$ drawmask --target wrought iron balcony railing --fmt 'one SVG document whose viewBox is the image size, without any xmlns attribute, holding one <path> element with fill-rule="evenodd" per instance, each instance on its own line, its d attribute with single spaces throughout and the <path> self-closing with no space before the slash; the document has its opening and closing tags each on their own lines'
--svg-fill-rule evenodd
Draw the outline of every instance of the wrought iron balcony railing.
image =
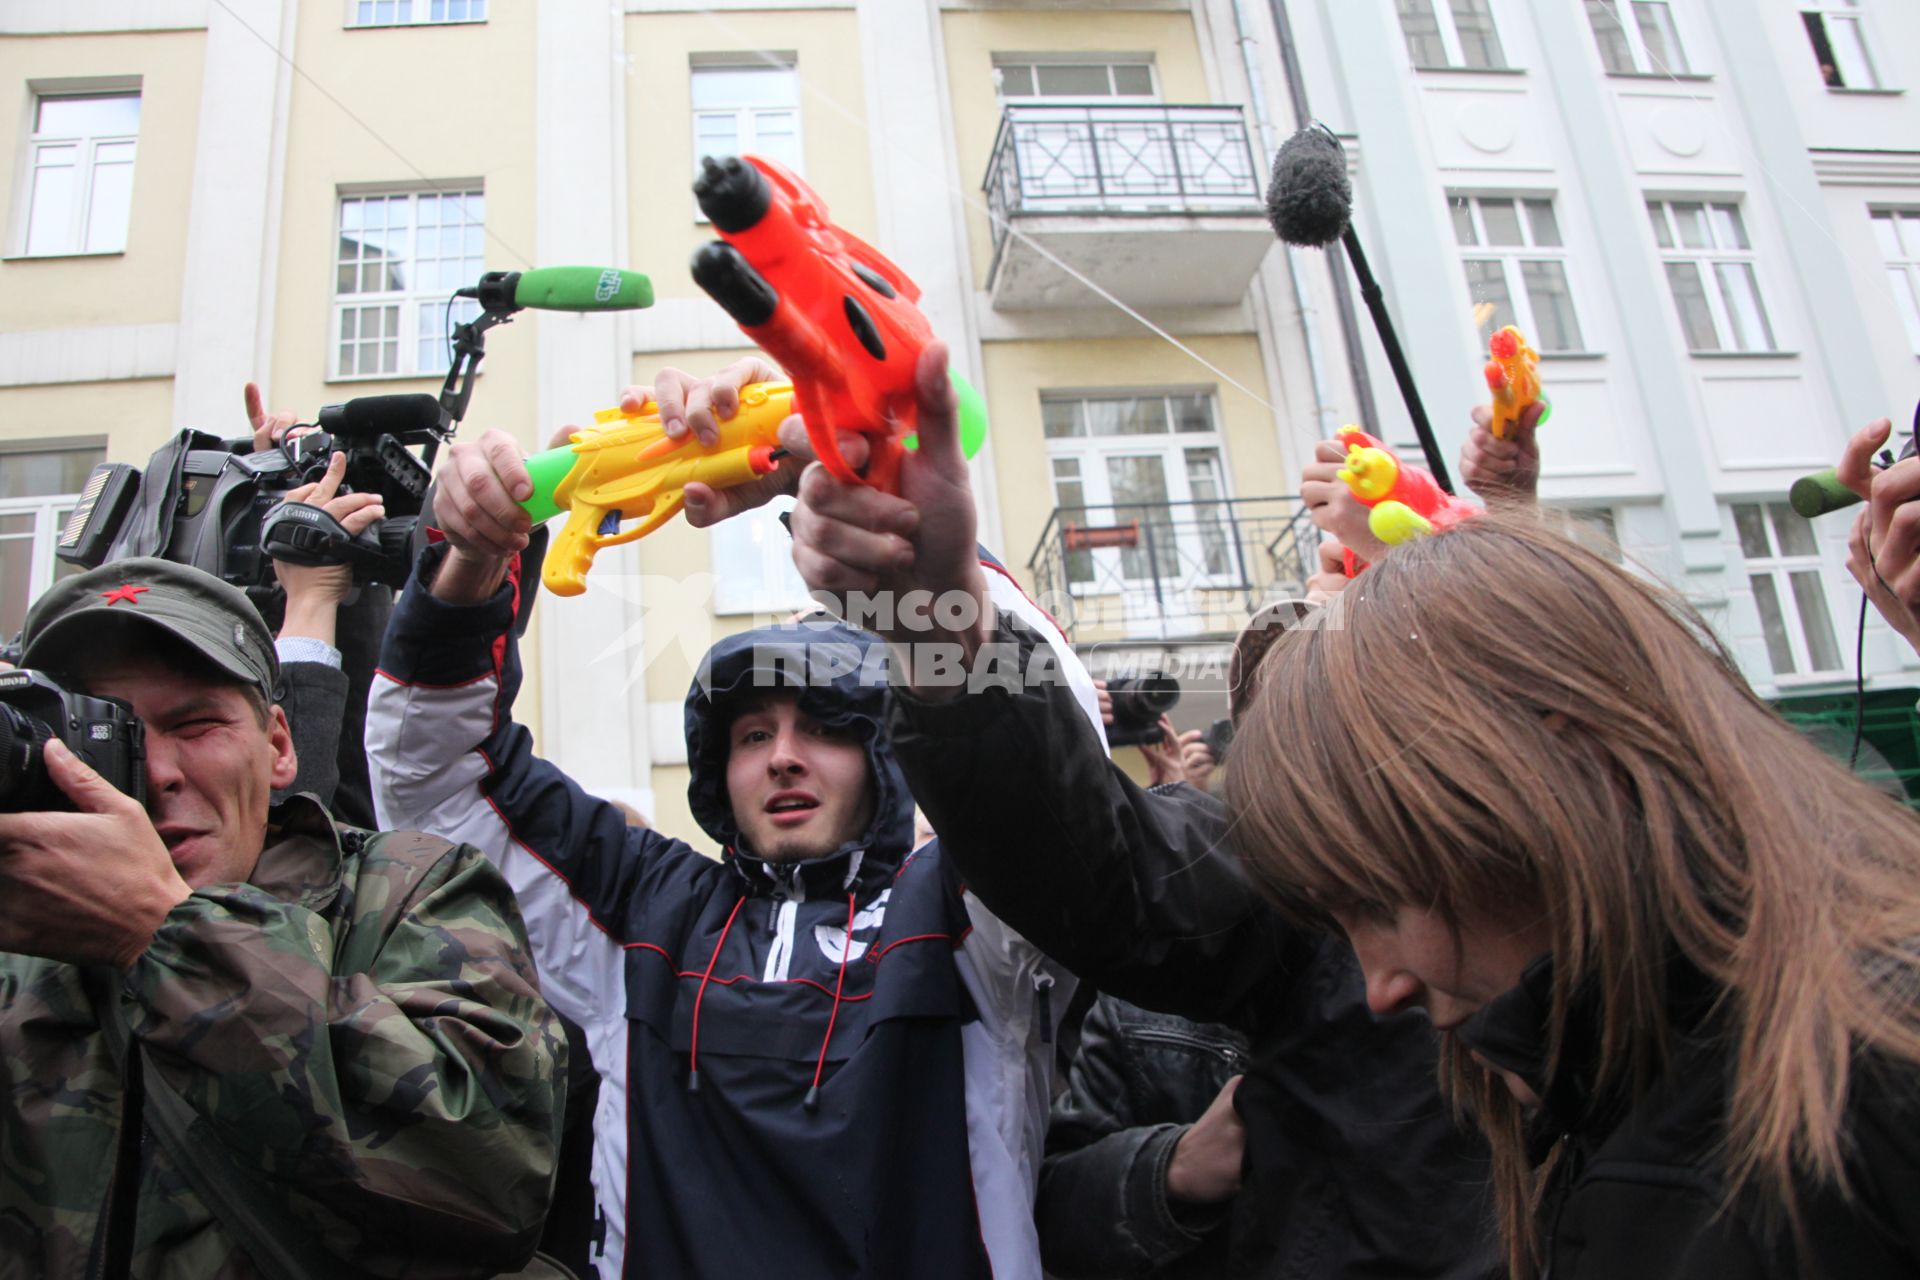
<svg viewBox="0 0 1920 1280">
<path fill-rule="evenodd" d="M 1042 605 L 1050 610 L 1075 642 L 1093 637 L 1168 638 L 1230 633 L 1270 600 L 1302 594 L 1306 579 L 1317 570 L 1319 535 L 1299 499 L 1273 497 L 1055 508 L 1028 563 Z"/>
<path fill-rule="evenodd" d="M 1010 217 L 1034 214 L 1136 214 L 1258 212 L 1262 209 L 1260 175 L 1240 106 L 1148 105 L 1053 105 L 1005 107 L 984 185 L 997 249 Z"/>
</svg>

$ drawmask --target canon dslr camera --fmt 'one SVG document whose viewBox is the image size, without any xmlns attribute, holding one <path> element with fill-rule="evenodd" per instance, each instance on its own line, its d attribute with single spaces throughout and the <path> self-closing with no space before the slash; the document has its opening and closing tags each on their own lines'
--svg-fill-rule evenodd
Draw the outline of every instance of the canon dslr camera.
<svg viewBox="0 0 1920 1280">
<path fill-rule="evenodd" d="M 44 755 L 46 743 L 56 738 L 118 790 L 145 804 L 143 726 L 123 701 L 69 692 L 37 670 L 0 670 L 0 812 L 35 812 L 73 809 L 73 805 L 47 772 Z"/>
</svg>

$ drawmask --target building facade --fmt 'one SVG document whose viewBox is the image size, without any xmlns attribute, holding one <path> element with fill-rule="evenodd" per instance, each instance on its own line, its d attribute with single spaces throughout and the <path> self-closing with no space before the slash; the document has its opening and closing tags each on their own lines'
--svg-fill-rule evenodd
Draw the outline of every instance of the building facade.
<svg viewBox="0 0 1920 1280">
<path fill-rule="evenodd" d="M 1920 9 L 1883 0 L 1290 0 L 1285 7 L 1314 109 L 1347 139 L 1356 161 L 1357 225 L 1391 297 L 1410 362 L 1450 455 L 1459 447 L 1469 407 L 1484 394 L 1475 369 L 1487 324 L 1521 323 L 1539 347 L 1556 414 L 1541 435 L 1544 498 L 1615 535 L 1630 555 L 1687 592 L 1731 644 L 1752 683 L 1791 716 L 1850 729 L 1860 594 L 1843 567 L 1854 511 L 1803 522 L 1784 503 L 1793 478 L 1831 464 L 1852 432 L 1885 415 L 1904 433 L 1920 396 L 1920 294 L 1912 232 L 1920 205 Z M 1863 651 L 1872 739 L 1905 771 L 1920 765 L 1913 749 L 1914 653 L 1869 611 Z M 1396 440 L 1409 432 L 1390 385 L 1376 394 Z"/>
<path fill-rule="evenodd" d="M 1544 435 L 1547 499 L 1598 524 L 1704 605 L 1769 696 L 1819 699 L 1846 686 L 1856 597 L 1843 570 L 1845 517 L 1797 526 L 1781 504 L 1792 477 L 1830 462 L 1850 430 L 1913 395 L 1920 337 L 1920 157 L 1908 79 L 1920 16 L 1888 0 L 1810 5 L 1765 1 L 1257 0 L 628 0 L 613 6 L 522 0 L 0 0 L 0 127 L 14 130 L 0 294 L 0 630 L 59 572 L 50 540 L 95 461 L 139 462 L 180 426 L 240 435 L 245 381 L 303 417 L 351 396 L 438 389 L 453 291 L 487 271 L 587 262 L 649 273 L 657 304 L 620 315 L 528 313 L 493 331 L 464 434 L 499 425 L 531 450 L 667 366 L 705 373 L 749 353 L 737 329 L 694 285 L 683 264 L 711 235 L 689 190 L 701 154 L 763 153 L 802 172 L 842 224 L 892 257 L 923 289 L 922 306 L 986 401 L 992 430 L 974 466 L 986 544 L 1114 675 L 1173 664 L 1189 681 L 1183 728 L 1222 715 L 1217 663 L 1223 639 L 1263 600 L 1297 590 L 1311 546 L 1291 495 L 1311 443 L 1374 403 L 1390 437 L 1408 434 L 1378 347 L 1367 334 L 1355 382 L 1331 262 L 1276 245 L 1261 206 L 1268 157 L 1309 109 L 1344 137 L 1356 171 L 1356 217 L 1450 455 L 1476 398 L 1485 322 L 1518 321 L 1541 341 L 1557 416 Z M 520 710 L 548 753 L 588 785 L 689 836 L 680 704 L 698 656 L 714 638 L 805 603 L 772 511 L 705 532 L 677 523 L 602 560 L 583 596 L 540 603 Z M 1905 689 L 1919 663 L 1876 621 L 1866 632 L 1870 688 Z"/>
</svg>

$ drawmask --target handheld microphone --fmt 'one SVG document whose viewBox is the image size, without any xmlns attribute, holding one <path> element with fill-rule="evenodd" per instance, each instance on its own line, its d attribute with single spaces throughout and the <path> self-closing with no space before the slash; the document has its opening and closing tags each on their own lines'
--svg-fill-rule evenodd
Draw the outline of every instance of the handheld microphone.
<svg viewBox="0 0 1920 1280">
<path fill-rule="evenodd" d="M 1830 512 L 1843 509 L 1862 501 L 1859 495 L 1839 481 L 1836 468 L 1829 469 L 1802 477 L 1794 482 L 1789 491 L 1789 503 L 1796 513 L 1809 520 Z M 1920 452 L 1920 405 L 1915 405 L 1914 430 L 1896 460 L 1905 461 Z M 1884 464 L 1888 454 L 1883 450 L 1880 456 Z"/>
<path fill-rule="evenodd" d="M 1329 128 L 1318 122 L 1301 130 L 1281 146 L 1274 160 L 1266 200 L 1267 214 L 1279 238 L 1293 246 L 1324 248 L 1339 241 L 1344 247 L 1410 417 L 1428 469 L 1444 493 L 1453 494 L 1449 473 L 1384 302 L 1384 295 L 1374 277 L 1351 222 L 1353 192 L 1343 147 Z"/>
<path fill-rule="evenodd" d="M 488 272 L 474 287 L 458 289 L 455 296 L 478 299 L 484 311 L 504 316 L 526 308 L 575 312 L 641 309 L 653 305 L 654 297 L 649 277 L 639 273 L 591 266 L 536 268 L 523 272 Z"/>
</svg>

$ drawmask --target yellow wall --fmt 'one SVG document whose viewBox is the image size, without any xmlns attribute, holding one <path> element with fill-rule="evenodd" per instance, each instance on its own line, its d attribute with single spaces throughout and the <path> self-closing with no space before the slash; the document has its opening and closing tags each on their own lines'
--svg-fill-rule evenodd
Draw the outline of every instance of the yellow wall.
<svg viewBox="0 0 1920 1280">
<path fill-rule="evenodd" d="M 984 288 L 993 248 L 981 187 L 986 178 L 1001 115 L 993 80 L 993 56 L 1069 52 L 1152 56 L 1162 101 L 1175 104 L 1205 103 L 1211 100 L 1192 19 L 1188 13 L 950 11 L 942 14 L 960 180 L 968 201 L 968 237 L 977 286 Z"/>
<path fill-rule="evenodd" d="M 70 448 L 78 441 L 105 439 L 107 461 L 131 463 L 142 468 L 160 438 L 155 425 L 171 421 L 173 389 L 171 379 L 0 388 L 0 442 L 42 441 Z"/>
<path fill-rule="evenodd" d="M 517 270 L 539 265 L 534 260 L 534 13 L 531 5 L 494 5 L 485 24 L 345 30 L 337 4 L 302 5 L 297 56 L 320 89 L 303 77 L 294 81 L 286 158 L 286 187 L 280 232 L 271 401 L 302 413 L 356 395 L 438 390 L 439 378 L 327 381 L 338 197 L 342 189 L 378 184 L 397 191 L 420 190 L 427 184 L 478 179 L 485 192 L 486 269 Z M 492 331 L 464 435 L 494 424 L 515 432 L 529 448 L 543 433 L 533 421 L 535 349 L 531 318 Z M 327 94 L 350 106 L 378 135 L 356 123 Z"/>
<path fill-rule="evenodd" d="M 1008 545 L 997 549 L 1030 589 L 1034 586 L 1026 565 L 1055 505 L 1041 416 L 1041 392 L 1180 386 L 1212 388 L 1219 416 L 1232 496 L 1248 497 L 1290 493 L 1296 484 L 1283 468 L 1270 412 L 1246 393 L 1219 381 L 1214 374 L 1162 339 L 1151 338 L 990 343 L 982 349 L 995 471 Z M 1185 343 L 1240 384 L 1271 400 L 1255 336 L 1188 338 Z"/>
<path fill-rule="evenodd" d="M 668 766 L 654 769 L 652 783 L 655 793 L 655 812 L 650 815 L 657 829 L 664 834 L 684 841 L 707 856 L 718 858 L 721 848 L 700 827 L 693 817 L 687 799 L 690 770 L 684 766 Z"/>
<path fill-rule="evenodd" d="M 9 38 L 0 42 L 0 82 L 19 86 L 18 93 L 0 96 L 0 139 L 6 139 L 7 164 L 0 165 L 0 207 L 8 211 L 7 252 L 24 240 L 24 169 L 18 158 L 31 129 L 33 97 L 26 84 L 80 77 L 141 76 L 141 116 L 127 248 L 123 254 L 12 260 L 0 264 L 0 332 L 173 322 L 178 318 L 199 112 L 205 32 L 182 32 Z"/>
<path fill-rule="evenodd" d="M 628 138 L 631 172 L 629 199 L 632 263 L 651 276 L 659 297 L 702 297 L 685 267 L 697 247 L 717 237 L 699 217 L 691 189 L 696 163 L 690 105 L 692 55 L 753 54 L 768 49 L 795 53 L 799 78 L 804 176 L 827 202 L 833 220 L 863 238 L 874 239 L 876 221 L 857 19 L 851 9 L 813 12 L 729 12 L 629 16 L 625 39 L 630 60 Z"/>
</svg>

